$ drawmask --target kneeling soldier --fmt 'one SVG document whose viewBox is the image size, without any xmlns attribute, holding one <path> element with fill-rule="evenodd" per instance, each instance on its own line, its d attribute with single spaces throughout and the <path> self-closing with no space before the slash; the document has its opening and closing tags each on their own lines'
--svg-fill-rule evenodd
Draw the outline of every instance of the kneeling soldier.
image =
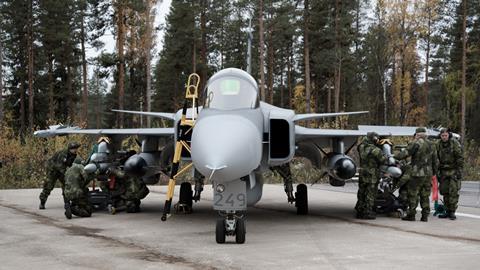
<svg viewBox="0 0 480 270">
<path fill-rule="evenodd" d="M 92 164 L 88 165 L 85 167 L 81 164 L 81 160 L 77 158 L 70 168 L 68 168 L 65 174 L 65 190 L 64 192 L 66 201 L 65 206 L 65 215 L 68 219 L 72 219 L 72 214 L 81 217 L 90 217 L 92 213 L 92 207 L 88 200 L 88 184 L 95 176 L 96 167 Z"/>
</svg>

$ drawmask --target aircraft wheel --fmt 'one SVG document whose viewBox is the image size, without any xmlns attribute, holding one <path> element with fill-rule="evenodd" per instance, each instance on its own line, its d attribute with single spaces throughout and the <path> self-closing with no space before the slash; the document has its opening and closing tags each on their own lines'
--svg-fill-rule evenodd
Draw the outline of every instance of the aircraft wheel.
<svg viewBox="0 0 480 270">
<path fill-rule="evenodd" d="M 246 231 L 245 221 L 243 219 L 239 218 L 236 222 L 235 234 L 236 242 L 237 244 L 241 244 L 245 243 L 245 239 Z"/>
<path fill-rule="evenodd" d="M 225 224 L 223 219 L 218 219 L 216 225 L 216 242 L 219 244 L 225 243 L 226 237 L 226 233 Z"/>
<path fill-rule="evenodd" d="M 190 209 L 192 208 L 193 200 L 193 196 L 192 185 L 188 182 L 183 182 L 180 187 L 180 191 L 179 202 L 181 204 L 189 205 Z"/>
<path fill-rule="evenodd" d="M 300 184 L 296 186 L 297 190 L 295 196 L 296 200 L 295 201 L 295 205 L 297 208 L 297 215 L 307 215 L 308 213 L 308 205 L 307 186 L 304 184 Z"/>
</svg>

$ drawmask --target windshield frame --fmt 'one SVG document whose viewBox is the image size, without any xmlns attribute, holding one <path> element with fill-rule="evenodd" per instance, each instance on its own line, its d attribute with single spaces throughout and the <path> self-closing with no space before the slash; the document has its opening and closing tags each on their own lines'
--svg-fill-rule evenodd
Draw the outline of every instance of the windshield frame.
<svg viewBox="0 0 480 270">
<path fill-rule="evenodd" d="M 243 78 L 242 76 L 238 76 L 231 74 L 225 74 L 225 75 L 214 79 L 213 81 L 209 81 L 208 85 L 204 88 L 204 108 L 223 110 L 252 109 L 259 108 L 259 99 L 257 86 L 252 83 L 248 78 Z M 221 90 L 219 88 L 213 89 L 211 87 L 218 87 L 221 82 L 227 79 L 231 79 L 236 80 L 240 82 L 240 88 L 238 94 L 232 94 L 232 90 L 227 90 L 226 94 L 220 95 L 218 96 Z"/>
</svg>

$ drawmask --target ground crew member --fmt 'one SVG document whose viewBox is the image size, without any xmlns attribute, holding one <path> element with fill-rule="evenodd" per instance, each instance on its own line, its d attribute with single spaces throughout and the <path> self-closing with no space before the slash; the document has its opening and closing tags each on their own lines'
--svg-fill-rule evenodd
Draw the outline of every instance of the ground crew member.
<svg viewBox="0 0 480 270">
<path fill-rule="evenodd" d="M 95 176 L 96 167 L 93 164 L 86 168 L 81 164 L 81 159 L 77 157 L 71 167 L 68 168 L 65 173 L 65 188 L 64 192 L 66 201 L 65 206 L 65 215 L 68 219 L 72 219 L 72 214 L 81 217 L 90 217 L 92 213 L 92 207 L 88 200 L 88 184 Z"/>
<path fill-rule="evenodd" d="M 77 150 L 80 146 L 80 144 L 76 142 L 70 142 L 65 149 L 55 153 L 47 162 L 46 173 L 47 171 L 47 178 L 43 185 L 43 189 L 39 197 L 40 201 L 39 209 L 45 209 L 45 204 L 50 193 L 55 186 L 57 180 L 59 180 L 61 184 L 62 192 L 62 196 L 64 196 L 64 188 L 65 182 L 64 177 L 66 169 L 71 166 L 77 155 Z M 64 200 L 65 203 L 65 197 Z"/>
<path fill-rule="evenodd" d="M 125 193 L 121 196 L 125 199 L 126 209 L 127 213 L 133 213 L 140 212 L 140 207 L 141 199 L 143 199 L 149 194 L 149 190 L 145 183 L 139 178 L 126 176 L 125 181 Z"/>
<path fill-rule="evenodd" d="M 380 166 L 387 163 L 388 159 L 381 149 L 377 145 L 380 136 L 375 132 L 368 132 L 366 136 L 357 148 L 359 154 L 361 171 L 360 169 L 359 182 L 359 187 L 357 195 L 357 203 L 355 208 L 357 212 L 357 218 L 362 219 L 374 219 L 377 218 L 373 209 L 375 198 L 377 194 L 378 184 L 380 177 Z"/>
<path fill-rule="evenodd" d="M 401 160 L 411 156 L 411 168 L 410 179 L 408 182 L 408 211 L 407 216 L 403 217 L 402 220 L 415 221 L 416 208 L 420 197 L 420 202 L 422 209 L 422 214 L 421 221 L 427 222 L 430 211 L 430 206 L 429 197 L 431 190 L 431 177 L 436 173 L 438 162 L 435 144 L 427 139 L 426 128 L 421 127 L 416 129 L 415 134 L 415 139 L 408 144 L 406 148 L 399 153 L 395 155 L 395 158 Z"/>
<path fill-rule="evenodd" d="M 439 218 L 449 218 L 452 220 L 456 219 L 455 211 L 457 209 L 459 197 L 459 191 L 461 187 L 462 173 L 464 162 L 462 148 L 460 144 L 445 127 L 440 132 L 440 141 L 437 142 L 437 151 L 439 162 L 438 180 L 440 184 L 440 193 L 443 197 L 444 204 L 446 208 L 446 213 L 439 215 Z"/>
</svg>

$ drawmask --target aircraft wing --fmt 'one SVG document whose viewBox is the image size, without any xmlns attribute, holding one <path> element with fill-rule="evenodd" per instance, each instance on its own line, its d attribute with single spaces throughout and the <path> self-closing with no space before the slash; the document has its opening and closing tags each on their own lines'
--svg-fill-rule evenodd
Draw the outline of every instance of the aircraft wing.
<svg viewBox="0 0 480 270">
<path fill-rule="evenodd" d="M 415 132 L 416 127 L 406 126 L 385 126 L 363 125 L 359 125 L 357 130 L 329 129 L 321 129 L 307 128 L 296 125 L 295 128 L 295 133 L 296 143 L 308 141 L 314 143 L 320 147 L 330 147 L 330 139 L 338 139 L 344 141 L 346 148 L 354 144 L 360 136 L 365 136 L 369 132 L 376 132 L 381 136 L 413 136 Z M 432 129 L 427 129 L 428 136 L 438 136 L 439 132 Z"/>
<path fill-rule="evenodd" d="M 167 119 L 169 120 L 173 120 L 175 119 L 175 115 L 174 113 L 156 112 L 135 111 L 123 110 L 114 110 L 114 109 L 111 111 L 118 112 L 127 113 L 132 114 L 149 116 Z"/>
<path fill-rule="evenodd" d="M 295 121 L 300 121 L 305 120 L 322 118 L 331 117 L 344 116 L 348 115 L 365 114 L 370 112 L 368 111 L 359 111 L 355 112 L 349 112 L 329 113 L 315 113 L 303 114 L 299 114 L 295 115 L 294 120 Z"/>
<path fill-rule="evenodd" d="M 36 131 L 34 132 L 34 136 L 44 138 L 62 135 L 75 134 L 103 135 L 136 135 L 159 136 L 174 136 L 174 128 L 151 128 L 129 129 L 82 129 L 76 126 L 72 127 L 58 126 L 51 126 L 49 129 Z"/>
</svg>

